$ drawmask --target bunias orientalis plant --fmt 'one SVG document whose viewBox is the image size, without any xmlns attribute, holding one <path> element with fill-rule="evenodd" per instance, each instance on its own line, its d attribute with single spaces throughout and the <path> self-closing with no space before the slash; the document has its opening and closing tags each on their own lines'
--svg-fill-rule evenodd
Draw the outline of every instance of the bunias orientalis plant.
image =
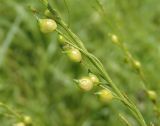
<svg viewBox="0 0 160 126">
<path fill-rule="evenodd" d="M 6 110 L 7 114 L 7 116 L 11 117 L 16 119 L 16 123 L 13 124 L 13 126 L 33 126 L 33 123 L 31 117 L 27 115 L 22 115 L 17 112 L 11 108 L 7 105 L 1 102 L 0 103 L 0 107 Z M 5 116 L 5 112 L 4 115 L 3 113 L 1 113 Z"/>
<path fill-rule="evenodd" d="M 78 50 L 76 56 L 77 54 L 80 56 L 79 60 L 75 60 L 80 63 L 84 61 L 83 57 L 87 58 L 92 64 L 92 68 L 88 68 L 91 72 L 93 67 L 98 71 L 98 75 L 103 79 L 105 80 L 107 84 L 106 85 L 98 84 L 102 89 L 102 90 L 98 92 L 99 96 L 102 99 L 111 100 L 114 98 L 115 98 L 121 101 L 132 113 L 135 118 L 139 123 L 142 126 L 147 126 L 147 125 L 142 115 L 139 110 L 129 97 L 121 91 L 116 85 L 111 78 L 98 58 L 97 58 L 86 49 L 79 37 L 75 36 L 77 35 L 73 33 L 71 29 L 69 29 L 65 22 L 62 20 L 56 10 L 51 7 L 47 0 L 41 0 L 44 4 L 48 10 L 46 12 L 45 10 L 45 15 L 50 19 L 56 22 L 58 27 L 57 26 L 56 32 L 58 32 L 60 36 L 59 37 L 60 40 L 64 40 L 65 41 L 61 41 L 62 47 L 62 48 L 66 53 L 72 49 L 74 49 Z M 93 83 L 92 77 L 84 77 L 77 81 L 82 89 L 84 89 L 88 91 L 91 90 L 94 82 Z M 68 56 L 70 59 L 74 61 L 72 57 L 75 55 L 73 53 L 71 57 L 68 54 Z M 127 125 L 127 121 L 123 121 L 126 122 Z M 108 86 L 109 84 L 110 88 Z"/>
</svg>

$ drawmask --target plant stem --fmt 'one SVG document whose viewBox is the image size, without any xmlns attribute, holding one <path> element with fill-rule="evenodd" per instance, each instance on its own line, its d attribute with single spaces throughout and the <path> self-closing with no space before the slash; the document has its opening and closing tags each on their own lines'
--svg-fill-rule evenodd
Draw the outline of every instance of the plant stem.
<svg viewBox="0 0 160 126">
<path fill-rule="evenodd" d="M 103 78 L 103 79 L 107 81 L 113 89 L 113 90 L 118 97 L 120 98 L 121 102 L 123 102 L 129 109 L 132 113 L 133 115 L 137 120 L 141 126 L 147 126 L 147 125 L 141 113 L 137 107 L 135 105 L 128 97 L 124 95 L 112 80 L 107 71 L 105 71 L 104 67 L 100 61 L 92 54 L 88 52 L 88 51 L 83 44 L 83 43 L 76 34 L 73 33 L 71 29 L 70 30 L 66 24 L 65 24 L 56 11 L 57 10 L 52 9 L 52 8 L 48 3 L 47 7 L 53 15 L 55 20 L 57 23 L 58 24 L 65 30 L 65 33 L 62 33 L 62 35 L 66 33 L 69 35 L 68 41 L 69 40 L 73 43 L 68 43 L 70 44 L 77 48 L 88 57 L 88 58 L 91 62 L 97 69 Z M 44 4 L 46 5 L 46 1 Z"/>
<path fill-rule="evenodd" d="M 122 93 L 116 85 L 112 80 L 108 73 L 105 71 L 103 66 L 99 60 L 93 55 L 88 52 L 84 46 L 81 40 L 67 27 L 68 26 L 63 23 L 65 22 L 60 22 L 62 23 L 58 23 L 63 27 L 73 40 L 77 45 L 78 43 L 79 48 L 80 48 L 85 52 L 86 52 L 88 57 L 90 60 L 95 66 L 99 71 L 104 79 L 108 82 L 113 89 L 116 94 L 120 97 L 124 104 L 128 106 L 130 109 L 130 110 L 135 117 L 141 125 L 142 126 L 147 126 L 144 120 L 142 115 L 135 105 L 134 104 L 134 103 L 129 101 Z"/>
</svg>

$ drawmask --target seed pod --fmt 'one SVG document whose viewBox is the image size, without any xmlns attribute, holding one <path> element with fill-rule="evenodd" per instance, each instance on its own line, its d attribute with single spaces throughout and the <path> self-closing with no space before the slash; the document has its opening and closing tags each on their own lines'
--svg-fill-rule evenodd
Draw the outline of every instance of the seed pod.
<svg viewBox="0 0 160 126">
<path fill-rule="evenodd" d="M 51 19 L 39 19 L 38 22 L 39 20 L 40 31 L 44 33 L 49 33 L 55 31 L 57 27 L 57 25 L 55 21 Z"/>
<path fill-rule="evenodd" d="M 119 42 L 118 37 L 114 34 L 112 34 L 111 37 L 113 43 L 118 44 L 119 44 Z"/>
<path fill-rule="evenodd" d="M 89 77 L 84 77 L 80 79 L 79 82 L 79 87 L 85 91 L 90 91 L 93 87 L 93 82 L 91 81 Z"/>
<path fill-rule="evenodd" d="M 24 122 L 19 122 L 13 125 L 14 126 L 26 126 Z"/>
<path fill-rule="evenodd" d="M 72 48 L 68 50 L 67 53 L 68 57 L 72 60 L 70 61 L 76 62 L 80 62 L 82 59 L 81 53 L 78 49 Z"/>
<path fill-rule="evenodd" d="M 139 61 L 135 60 L 134 59 L 133 66 L 138 70 L 140 70 L 141 66 L 141 63 Z"/>
<path fill-rule="evenodd" d="M 99 95 L 100 102 L 101 101 L 105 103 L 109 103 L 113 98 L 113 96 L 111 92 L 112 91 L 110 91 L 106 89 L 104 89 L 100 90 L 97 94 Z"/>
<path fill-rule="evenodd" d="M 32 124 L 32 120 L 30 116 L 24 116 L 24 122 L 27 126 Z"/>
<path fill-rule="evenodd" d="M 44 15 L 48 17 L 52 17 L 52 14 L 47 8 L 44 13 Z"/>
<path fill-rule="evenodd" d="M 150 99 L 154 102 L 157 100 L 157 96 L 156 92 L 152 90 L 148 90 L 147 93 Z"/>
<path fill-rule="evenodd" d="M 62 35 L 58 35 L 58 42 L 61 44 L 59 45 L 63 45 L 62 46 L 66 44 L 65 39 Z"/>
<path fill-rule="evenodd" d="M 91 73 L 89 73 L 89 76 L 94 85 L 97 86 L 99 84 L 99 80 L 97 76 Z"/>
</svg>

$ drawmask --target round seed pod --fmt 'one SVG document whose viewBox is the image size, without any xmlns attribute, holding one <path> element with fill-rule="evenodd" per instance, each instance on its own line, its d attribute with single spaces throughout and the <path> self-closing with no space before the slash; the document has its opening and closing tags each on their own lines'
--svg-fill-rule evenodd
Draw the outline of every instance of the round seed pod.
<svg viewBox="0 0 160 126">
<path fill-rule="evenodd" d="M 93 82 L 91 81 L 89 77 L 84 77 L 80 79 L 79 82 L 79 87 L 85 91 L 90 91 L 93 87 Z"/>
<path fill-rule="evenodd" d="M 30 116 L 24 116 L 24 123 L 27 125 L 31 125 L 32 124 L 32 120 Z"/>
<path fill-rule="evenodd" d="M 62 35 L 59 34 L 58 36 L 58 40 L 59 44 L 63 46 L 64 45 L 66 44 L 65 39 Z"/>
<path fill-rule="evenodd" d="M 48 17 L 52 17 L 52 13 L 47 9 L 44 11 L 44 15 Z"/>
<path fill-rule="evenodd" d="M 100 101 L 102 101 L 104 103 L 108 103 L 113 99 L 113 95 L 112 95 L 111 91 L 104 89 L 103 89 L 98 92 L 98 93 Z"/>
<path fill-rule="evenodd" d="M 57 25 L 55 21 L 51 19 L 39 19 L 38 22 L 39 20 L 40 31 L 44 33 L 49 33 L 55 31 L 57 27 Z"/>
<path fill-rule="evenodd" d="M 156 92 L 152 90 L 148 90 L 147 93 L 150 99 L 154 102 L 157 100 L 157 96 Z"/>
<path fill-rule="evenodd" d="M 119 43 L 118 37 L 114 34 L 112 35 L 111 36 L 112 42 L 116 44 L 120 44 Z"/>
<path fill-rule="evenodd" d="M 134 59 L 133 66 L 138 70 L 139 70 L 141 66 L 141 63 L 139 61 L 135 60 Z"/>
<path fill-rule="evenodd" d="M 67 50 L 67 54 L 70 60 L 74 62 L 80 62 L 82 59 L 81 53 L 78 49 L 72 48 Z"/>
<path fill-rule="evenodd" d="M 26 126 L 24 122 L 19 122 L 13 125 L 14 126 Z"/>
<path fill-rule="evenodd" d="M 94 85 L 97 86 L 99 83 L 100 82 L 97 76 L 91 73 L 89 73 L 89 76 Z"/>
</svg>

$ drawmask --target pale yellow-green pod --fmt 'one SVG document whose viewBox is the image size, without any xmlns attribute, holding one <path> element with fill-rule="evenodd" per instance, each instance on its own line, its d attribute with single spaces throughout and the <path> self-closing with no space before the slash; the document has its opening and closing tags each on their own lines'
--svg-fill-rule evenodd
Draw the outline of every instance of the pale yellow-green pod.
<svg viewBox="0 0 160 126">
<path fill-rule="evenodd" d="M 65 45 L 66 44 L 65 40 L 66 41 L 64 37 L 63 36 L 59 34 L 58 37 L 58 41 L 60 45 Z"/>
<path fill-rule="evenodd" d="M 79 87 L 85 91 L 90 91 L 93 87 L 93 82 L 91 81 L 89 77 L 84 77 L 80 79 L 79 82 Z"/>
<path fill-rule="evenodd" d="M 44 15 L 48 17 L 52 17 L 52 13 L 47 9 L 44 11 Z"/>
<path fill-rule="evenodd" d="M 24 122 L 19 122 L 13 125 L 14 126 L 26 126 Z"/>
<path fill-rule="evenodd" d="M 114 34 L 112 34 L 111 37 L 113 43 L 118 44 L 119 44 L 119 42 L 118 37 Z"/>
<path fill-rule="evenodd" d="M 24 116 L 23 119 L 25 124 L 27 125 L 31 125 L 32 124 L 32 120 L 30 116 Z"/>
<path fill-rule="evenodd" d="M 152 90 L 148 90 L 147 93 L 149 97 L 152 101 L 156 101 L 157 100 L 157 96 L 156 92 Z"/>
<path fill-rule="evenodd" d="M 104 103 L 108 103 L 112 101 L 113 97 L 112 92 L 106 89 L 103 89 L 101 90 L 97 93 L 99 96 L 100 101 Z"/>
<path fill-rule="evenodd" d="M 99 79 L 95 74 L 89 73 L 89 76 L 94 85 L 97 86 L 99 83 L 100 82 Z"/>
<path fill-rule="evenodd" d="M 134 67 L 138 70 L 141 68 L 141 63 L 139 61 L 135 60 L 133 62 Z"/>
<path fill-rule="evenodd" d="M 57 27 L 57 24 L 54 20 L 50 19 L 40 19 L 39 18 L 38 23 L 39 21 L 40 31 L 44 33 L 49 33 L 55 31 Z"/>
<path fill-rule="evenodd" d="M 70 60 L 74 62 L 80 62 L 82 60 L 82 56 L 80 51 L 78 49 L 72 48 L 68 50 L 67 49 L 67 54 Z"/>
</svg>

